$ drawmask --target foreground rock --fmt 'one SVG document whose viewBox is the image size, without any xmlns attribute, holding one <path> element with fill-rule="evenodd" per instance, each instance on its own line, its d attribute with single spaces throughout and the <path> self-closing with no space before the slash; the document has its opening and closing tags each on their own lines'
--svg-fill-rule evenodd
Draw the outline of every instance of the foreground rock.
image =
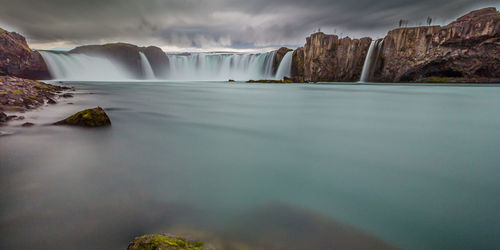
<svg viewBox="0 0 500 250">
<path fill-rule="evenodd" d="M 127 250 L 154 250 L 158 249 L 167 250 L 197 250 L 208 249 L 210 248 L 205 248 L 202 242 L 188 240 L 182 237 L 175 236 L 171 236 L 164 234 L 155 234 L 151 235 L 146 235 L 135 238 L 128 246 Z"/>
<path fill-rule="evenodd" d="M 0 75 L 10 75 L 24 78 L 35 79 L 50 79 L 51 76 L 45 63 L 40 53 L 31 50 L 27 43 L 25 38 L 18 33 L 6 31 L 0 28 Z"/>
<path fill-rule="evenodd" d="M 0 76 L 0 111 L 11 111 L 20 112 L 36 108 L 42 105 L 47 101 L 53 100 L 53 99 L 59 91 L 71 89 L 70 88 L 48 84 L 39 81 L 19 78 L 10 76 Z"/>
<path fill-rule="evenodd" d="M 68 125 L 73 126 L 90 127 L 94 127 L 111 126 L 111 121 L 107 115 L 101 107 L 96 107 L 96 108 L 84 110 L 77 113 L 63 120 L 54 123 L 54 125 Z"/>
<path fill-rule="evenodd" d="M 390 31 L 384 39 L 379 64 L 376 69 L 374 77 L 376 81 L 413 82 L 432 82 L 436 79 L 440 82 L 500 82 L 500 13 L 494 8 L 485 8 L 470 13 L 443 27 L 438 26 L 426 27 L 403 28 Z"/>
</svg>

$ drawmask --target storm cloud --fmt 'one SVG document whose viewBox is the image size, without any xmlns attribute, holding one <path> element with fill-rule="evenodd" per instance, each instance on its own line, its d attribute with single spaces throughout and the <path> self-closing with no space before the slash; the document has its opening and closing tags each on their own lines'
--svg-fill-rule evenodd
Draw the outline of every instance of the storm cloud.
<svg viewBox="0 0 500 250">
<path fill-rule="evenodd" d="M 379 37 L 383 35 L 390 29 L 397 27 L 400 19 L 409 20 L 409 25 L 422 25 L 428 17 L 432 17 L 435 24 L 445 24 L 473 9 L 490 6 L 499 7 L 499 1 L 487 0 L 361 0 L 357 1 L 351 0 L 216 0 L 90 0 L 83 1 L 66 0 L 2 0 L 0 11 L 0 26 L 16 30 L 26 36 L 31 44 L 42 47 L 68 47 L 85 44 L 95 44 L 120 41 L 134 43 L 140 45 L 156 45 L 166 49 L 211 49 L 215 48 L 238 49 L 252 49 L 285 45 L 293 47 L 303 44 L 306 36 L 318 29 L 330 33 L 354 37 L 370 36 Z"/>
</svg>

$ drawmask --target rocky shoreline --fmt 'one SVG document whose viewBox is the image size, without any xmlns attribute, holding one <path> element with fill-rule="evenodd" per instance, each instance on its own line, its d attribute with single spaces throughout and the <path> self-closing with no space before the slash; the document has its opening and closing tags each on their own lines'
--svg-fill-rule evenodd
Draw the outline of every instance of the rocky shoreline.
<svg viewBox="0 0 500 250">
<path fill-rule="evenodd" d="M 57 98 L 63 98 L 72 97 L 72 94 L 68 93 L 67 92 L 75 89 L 68 87 L 49 84 L 35 80 L 26 79 L 10 76 L 0 76 L 0 124 L 5 123 L 11 120 L 22 120 L 23 116 L 12 115 L 8 116 L 3 112 L 12 112 L 21 113 L 38 108 L 45 104 L 57 104 Z"/>
</svg>

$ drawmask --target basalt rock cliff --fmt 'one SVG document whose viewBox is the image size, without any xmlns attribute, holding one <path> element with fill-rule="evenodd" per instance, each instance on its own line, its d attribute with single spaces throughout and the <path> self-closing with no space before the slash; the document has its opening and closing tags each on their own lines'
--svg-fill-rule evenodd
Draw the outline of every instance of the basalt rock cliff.
<svg viewBox="0 0 500 250">
<path fill-rule="evenodd" d="M 23 78 L 36 79 L 50 79 L 51 76 L 45 63 L 42 57 L 38 52 L 31 50 L 27 43 L 25 38 L 17 33 L 6 31 L 0 28 L 0 75 L 9 75 Z"/>
<path fill-rule="evenodd" d="M 327 35 L 319 31 L 307 38 L 305 46 L 294 51 L 294 55 L 292 60 L 292 78 L 297 81 L 328 81 L 351 82 L 358 81 L 360 77 L 367 52 L 371 42 L 371 38 L 352 39 L 348 37 L 340 39 L 335 35 Z"/>
<path fill-rule="evenodd" d="M 439 79 L 450 82 L 500 82 L 500 13 L 494 8 L 485 8 L 470 13 L 443 27 L 438 26 L 426 27 L 404 28 L 389 31 L 383 41 L 379 63 L 375 68 L 374 76 L 372 80 L 384 82 L 419 82 L 434 81 L 431 79 Z"/>
<path fill-rule="evenodd" d="M 474 11 L 445 26 L 437 26 L 402 28 L 389 31 L 386 37 L 374 44 L 379 46 L 373 49 L 374 53 L 369 59 L 372 63 L 367 81 L 391 82 L 500 82 L 500 13 L 494 8 L 486 8 Z M 292 67 L 292 79 L 299 82 L 304 81 L 358 81 L 371 43 L 371 38 L 353 39 L 347 38 L 339 39 L 334 35 L 326 35 L 322 33 L 316 33 L 307 38 L 305 46 L 294 51 Z"/>
</svg>

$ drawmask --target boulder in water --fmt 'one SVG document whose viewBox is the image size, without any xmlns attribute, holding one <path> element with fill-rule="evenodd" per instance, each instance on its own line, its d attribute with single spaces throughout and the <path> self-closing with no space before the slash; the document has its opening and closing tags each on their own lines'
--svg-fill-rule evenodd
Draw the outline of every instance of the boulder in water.
<svg viewBox="0 0 500 250">
<path fill-rule="evenodd" d="M 90 127 L 94 127 L 111 126 L 111 121 L 107 115 L 101 107 L 96 107 L 96 108 L 84 110 L 77 113 L 63 120 L 54 123 L 54 125 L 66 125 L 75 126 Z"/>
<path fill-rule="evenodd" d="M 1 112 L 0 113 L 0 123 L 3 123 L 8 121 L 8 117 L 5 113 Z"/>
</svg>

